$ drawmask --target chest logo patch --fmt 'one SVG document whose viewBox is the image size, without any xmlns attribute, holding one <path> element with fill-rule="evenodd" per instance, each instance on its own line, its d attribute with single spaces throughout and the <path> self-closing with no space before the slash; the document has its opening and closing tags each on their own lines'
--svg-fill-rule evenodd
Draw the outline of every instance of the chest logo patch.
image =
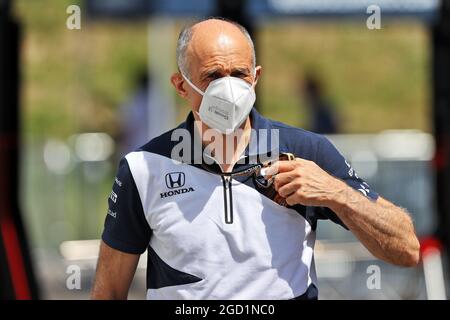
<svg viewBox="0 0 450 320">
<path fill-rule="evenodd" d="M 167 188 L 172 189 L 168 191 L 160 193 L 161 198 L 171 197 L 172 196 L 176 195 L 190 192 L 195 191 L 192 187 L 184 187 L 185 183 L 185 174 L 182 172 L 172 172 L 165 175 L 165 181 Z"/>
<path fill-rule="evenodd" d="M 170 189 L 180 188 L 184 186 L 185 182 L 185 174 L 182 172 L 174 172 L 166 174 L 165 178 L 166 186 Z"/>
</svg>

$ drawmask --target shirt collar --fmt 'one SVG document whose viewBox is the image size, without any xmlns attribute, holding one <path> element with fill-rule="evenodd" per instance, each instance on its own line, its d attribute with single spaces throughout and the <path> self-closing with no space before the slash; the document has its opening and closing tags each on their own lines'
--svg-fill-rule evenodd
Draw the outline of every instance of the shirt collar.
<svg viewBox="0 0 450 320">
<path fill-rule="evenodd" d="M 272 145 L 272 127 L 270 121 L 264 117 L 253 107 L 249 115 L 251 123 L 252 130 L 249 143 L 240 158 L 245 163 L 261 162 L 258 160 L 262 158 L 267 159 L 273 154 L 274 155 L 279 153 L 279 141 L 275 141 L 274 145 Z M 201 144 L 201 138 L 195 139 L 194 136 L 198 134 L 195 128 L 195 119 L 192 110 L 188 115 L 185 122 L 185 127 L 189 132 L 191 139 L 191 164 L 200 164 L 204 162 L 199 157 L 208 157 L 206 152 L 204 154 L 204 148 Z M 195 143 L 199 144 L 201 145 L 195 145 Z"/>
</svg>

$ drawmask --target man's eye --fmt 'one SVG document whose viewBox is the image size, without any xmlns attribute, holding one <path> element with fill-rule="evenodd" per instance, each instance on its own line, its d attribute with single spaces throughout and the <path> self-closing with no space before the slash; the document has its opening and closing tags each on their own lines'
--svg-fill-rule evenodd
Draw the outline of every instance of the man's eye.
<svg viewBox="0 0 450 320">
<path fill-rule="evenodd" d="M 245 72 L 241 71 L 234 71 L 236 72 L 232 72 L 231 75 L 233 77 L 242 78 L 242 79 L 247 77 L 249 75 Z"/>
<path fill-rule="evenodd" d="M 245 78 L 246 76 L 246 75 L 240 72 L 236 72 L 238 73 L 232 73 L 231 76 L 234 77 L 241 78 Z"/>
<path fill-rule="evenodd" d="M 207 80 L 214 80 L 219 78 L 222 77 L 221 73 L 219 72 L 212 72 L 208 74 L 207 74 L 205 78 Z"/>
</svg>

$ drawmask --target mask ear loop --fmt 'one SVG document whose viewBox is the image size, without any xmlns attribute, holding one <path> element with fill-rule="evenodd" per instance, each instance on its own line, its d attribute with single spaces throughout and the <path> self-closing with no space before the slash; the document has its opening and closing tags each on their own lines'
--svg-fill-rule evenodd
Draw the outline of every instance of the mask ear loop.
<svg viewBox="0 0 450 320">
<path fill-rule="evenodd" d="M 185 81 L 198 93 L 203 96 L 204 94 L 204 92 L 202 91 L 196 86 L 181 72 L 180 73 Z"/>
<path fill-rule="evenodd" d="M 252 83 L 252 88 L 254 89 L 257 83 L 256 74 L 256 66 L 254 69 L 254 75 L 253 73 L 254 79 Z"/>
</svg>

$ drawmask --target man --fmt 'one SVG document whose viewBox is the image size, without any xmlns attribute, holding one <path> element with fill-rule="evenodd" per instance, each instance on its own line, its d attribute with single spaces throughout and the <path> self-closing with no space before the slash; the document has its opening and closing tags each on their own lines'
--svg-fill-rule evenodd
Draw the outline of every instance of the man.
<svg viewBox="0 0 450 320">
<path fill-rule="evenodd" d="M 92 299 L 125 299 L 141 253 L 148 250 L 147 299 L 318 299 L 313 255 L 317 219 L 329 219 L 349 229 L 375 257 L 400 266 L 415 266 L 419 258 L 419 246 L 411 219 L 405 211 L 379 196 L 362 181 L 330 142 L 322 136 L 266 119 L 251 108 L 255 100 L 254 87 L 260 78 L 262 67 L 256 65 L 253 43 L 244 29 L 235 23 L 216 19 L 208 19 L 185 28 L 180 34 L 177 50 L 178 72 L 172 75 L 171 82 L 180 96 L 187 100 L 192 110 L 185 121 L 176 128 L 154 139 L 122 160 L 109 201 L 109 209 L 104 228 Z M 295 160 L 273 161 L 289 154 L 294 154 Z M 264 163 L 273 164 L 261 170 L 256 164 Z M 275 187 L 277 195 L 269 194 L 270 187 Z"/>
</svg>

